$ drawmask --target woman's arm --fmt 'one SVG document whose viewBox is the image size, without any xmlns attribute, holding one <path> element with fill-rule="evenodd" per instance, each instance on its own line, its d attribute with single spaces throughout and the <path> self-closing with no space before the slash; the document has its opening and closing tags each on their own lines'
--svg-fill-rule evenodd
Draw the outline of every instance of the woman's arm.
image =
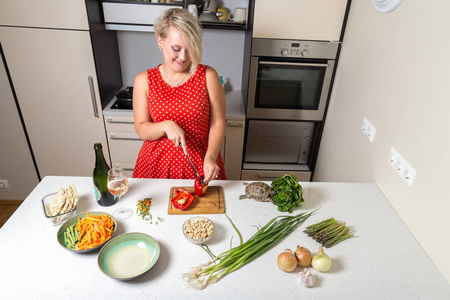
<svg viewBox="0 0 450 300">
<path fill-rule="evenodd" d="M 208 148 L 205 156 L 204 167 L 205 181 L 208 182 L 215 179 L 219 171 L 219 168 L 216 161 L 218 154 L 224 140 L 226 129 L 226 103 L 225 92 L 216 71 L 212 67 L 207 67 L 206 74 L 206 81 L 207 89 L 210 101 L 210 127 L 208 144 Z"/>
<path fill-rule="evenodd" d="M 165 135 L 177 146 L 182 143 L 184 150 L 186 150 L 185 135 L 181 127 L 174 122 L 169 120 L 157 123 L 154 123 L 150 115 L 148 103 L 148 82 L 147 71 L 144 71 L 136 75 L 133 88 L 133 105 L 135 129 L 137 133 L 142 140 L 152 141 L 160 138 Z"/>
</svg>

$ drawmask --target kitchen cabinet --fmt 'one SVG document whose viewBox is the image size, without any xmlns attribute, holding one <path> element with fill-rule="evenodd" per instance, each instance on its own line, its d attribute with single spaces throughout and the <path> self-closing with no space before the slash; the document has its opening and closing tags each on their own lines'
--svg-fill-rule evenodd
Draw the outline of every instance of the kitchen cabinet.
<svg viewBox="0 0 450 300">
<path fill-rule="evenodd" d="M 85 30 L 89 30 L 88 18 L 86 12 L 86 5 L 84 0 L 66 0 L 62 1 L 54 0 L 25 1 L 9 0 L 2 0 L 0 4 L 0 25 L 13 26 L 51 28 L 68 29 Z"/>
<path fill-rule="evenodd" d="M 51 0 L 21 2 L 5 0 L 0 3 L 0 41 L 11 80 L 23 118 L 23 128 L 29 136 L 30 146 L 35 156 L 39 179 L 48 175 L 69 175 L 84 176 L 91 175 L 95 160 L 93 148 L 94 143 L 101 142 L 107 150 L 107 143 L 102 113 L 101 86 L 106 94 L 115 88 L 116 82 L 112 82 L 111 78 L 117 78 L 118 55 L 116 63 L 109 55 L 115 53 L 118 45 L 109 48 L 113 39 L 101 34 L 101 30 L 88 16 L 98 8 L 95 0 L 69 0 L 65 1 Z M 109 52 L 97 53 L 102 47 L 107 48 Z M 96 67 L 103 62 L 106 68 Z M 102 39 L 98 44 L 94 39 Z M 104 153 L 109 158 L 108 150 Z"/>
<path fill-rule="evenodd" d="M 92 173 L 94 162 L 93 144 L 97 142 L 107 145 L 103 121 L 100 117 L 101 113 L 101 105 L 96 82 L 96 72 L 90 39 L 89 31 L 43 29 L 38 28 L 0 27 L 0 39 L 23 117 L 25 126 L 29 136 L 39 172 L 42 177 L 49 175 L 88 175 Z M 91 75 L 92 79 L 94 100 L 92 100 L 89 84 Z"/>
<path fill-rule="evenodd" d="M 270 0 L 255 0 L 253 31 L 253 38 L 297 39 L 302 40 L 340 41 L 348 0 L 317 0 L 313 1 L 307 0 L 280 0 L 276 1 Z"/>
<path fill-rule="evenodd" d="M 31 153 L 27 142 L 27 138 L 21 124 L 20 115 L 17 108 L 9 80 L 6 68 L 2 60 L 0 60 L 0 129 L 0 161 L 0 179 L 7 180 L 10 188 L 4 189 L 0 189 L 0 199 L 6 199 L 10 200 L 14 199 L 21 200 L 25 199 L 30 192 L 38 182 L 38 178 L 33 161 L 32 153 Z"/>
<path fill-rule="evenodd" d="M 112 166 L 119 166 L 124 169 L 128 177 L 131 178 L 134 170 L 134 168 L 138 154 L 142 146 L 143 142 L 135 131 L 134 124 L 134 118 L 131 111 L 131 115 L 126 116 L 110 115 L 104 116 L 106 127 L 109 146 Z"/>
</svg>

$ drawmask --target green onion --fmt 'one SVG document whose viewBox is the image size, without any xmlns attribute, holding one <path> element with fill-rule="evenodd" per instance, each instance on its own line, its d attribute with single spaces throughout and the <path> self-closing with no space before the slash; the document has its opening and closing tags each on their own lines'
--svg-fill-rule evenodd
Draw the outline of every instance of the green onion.
<svg viewBox="0 0 450 300">
<path fill-rule="evenodd" d="M 295 216 L 279 216 L 272 219 L 263 227 L 258 230 L 249 240 L 214 257 L 213 257 L 208 248 L 208 252 L 214 260 L 193 268 L 189 272 L 183 274 L 183 280 L 191 286 L 197 289 L 203 289 L 210 284 L 216 282 L 221 278 L 227 274 L 235 271 L 258 257 L 275 245 L 281 239 L 290 233 L 316 211 L 306 213 L 302 213 Z"/>
</svg>

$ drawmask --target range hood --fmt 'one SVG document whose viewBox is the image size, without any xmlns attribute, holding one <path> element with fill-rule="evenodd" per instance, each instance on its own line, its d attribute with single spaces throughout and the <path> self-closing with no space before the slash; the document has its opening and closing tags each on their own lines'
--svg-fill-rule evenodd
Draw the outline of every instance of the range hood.
<svg viewBox="0 0 450 300">
<path fill-rule="evenodd" d="M 154 32 L 154 24 L 163 11 L 171 8 L 178 7 L 183 8 L 182 3 L 173 3 L 167 4 L 163 3 L 137 2 L 102 1 L 103 11 L 104 15 L 105 29 L 108 30 L 131 31 L 137 31 Z"/>
</svg>

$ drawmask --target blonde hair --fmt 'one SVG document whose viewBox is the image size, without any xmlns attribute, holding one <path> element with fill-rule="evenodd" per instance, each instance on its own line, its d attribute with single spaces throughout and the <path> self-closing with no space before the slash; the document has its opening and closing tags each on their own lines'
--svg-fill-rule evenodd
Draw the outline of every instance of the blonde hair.
<svg viewBox="0 0 450 300">
<path fill-rule="evenodd" d="M 198 19 L 185 9 L 179 8 L 171 8 L 173 9 L 168 9 L 163 12 L 154 25 L 156 37 L 161 36 L 162 39 L 166 39 L 170 26 L 174 26 L 178 30 L 179 30 L 187 44 L 187 48 L 191 61 L 191 66 L 190 70 L 191 72 L 196 69 L 202 58 L 202 29 Z"/>
</svg>

